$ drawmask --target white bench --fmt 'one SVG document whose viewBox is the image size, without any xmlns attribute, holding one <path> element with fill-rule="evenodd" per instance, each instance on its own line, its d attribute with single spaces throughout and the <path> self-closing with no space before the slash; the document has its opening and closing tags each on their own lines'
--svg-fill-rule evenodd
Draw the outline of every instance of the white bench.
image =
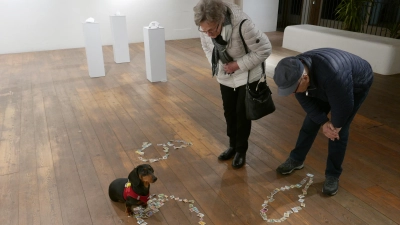
<svg viewBox="0 0 400 225">
<path fill-rule="evenodd" d="M 299 52 L 303 52 L 317 48 L 330 47 L 347 51 L 359 56 L 370 63 L 374 72 L 383 75 L 390 75 L 400 73 L 400 40 L 396 39 L 348 31 L 311 25 L 295 25 L 286 27 L 284 32 L 283 45 L 282 47 Z"/>
</svg>

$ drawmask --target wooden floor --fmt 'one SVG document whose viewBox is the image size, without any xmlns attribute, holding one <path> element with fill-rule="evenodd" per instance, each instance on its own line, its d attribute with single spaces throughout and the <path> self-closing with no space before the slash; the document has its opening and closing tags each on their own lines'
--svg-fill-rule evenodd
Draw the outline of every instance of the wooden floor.
<svg viewBox="0 0 400 225">
<path fill-rule="evenodd" d="M 159 180 L 151 186 L 151 193 L 173 195 L 177 197 L 195 200 L 195 206 L 205 215 L 204 220 L 207 224 L 265 224 L 259 213 L 263 202 L 275 188 L 298 183 L 308 173 L 315 174 L 315 181 L 310 187 L 305 199 L 306 207 L 298 213 L 293 214 L 282 224 L 400 224 L 400 75 L 390 76 L 375 75 L 375 80 L 367 99 L 361 108 L 353 123 L 338 194 L 332 198 L 321 195 L 327 151 L 327 139 L 320 133 L 305 162 L 305 168 L 288 176 L 277 175 L 275 168 L 286 159 L 295 143 L 299 129 L 305 114 L 293 96 L 287 97 L 277 96 L 274 81 L 269 79 L 277 109 L 275 113 L 253 123 L 246 167 L 236 170 L 232 169 L 231 162 L 219 162 L 216 157 L 227 147 L 226 126 L 224 120 L 219 85 L 211 76 L 210 67 L 201 48 L 199 38 L 166 42 L 168 82 L 162 83 L 151 83 L 146 79 L 143 43 L 130 45 L 131 63 L 114 64 L 111 46 L 104 47 L 106 76 L 101 78 L 89 78 L 84 48 L 18 54 L 0 55 L 0 224 L 89 225 L 136 224 L 136 219 L 125 216 L 123 204 L 111 202 L 108 197 L 108 185 L 115 178 L 126 177 L 133 168 L 141 163 L 135 151 L 146 141 L 154 145 L 146 150 L 145 158 L 164 156 L 162 149 L 155 145 L 172 139 L 190 141 L 194 146 L 171 151 L 169 159 L 152 163 Z M 146 220 L 150 224 L 198 224 L 198 217 L 189 211 L 187 203 L 169 201 L 152 217 Z M 267 214 L 271 218 L 279 218 L 296 203 L 300 190 L 293 189 L 278 193 Z M 273 53 L 267 61 L 267 71 L 270 77 L 277 62 L 283 57 L 297 54 L 281 48 L 282 32 L 267 33 L 273 44 Z"/>
</svg>

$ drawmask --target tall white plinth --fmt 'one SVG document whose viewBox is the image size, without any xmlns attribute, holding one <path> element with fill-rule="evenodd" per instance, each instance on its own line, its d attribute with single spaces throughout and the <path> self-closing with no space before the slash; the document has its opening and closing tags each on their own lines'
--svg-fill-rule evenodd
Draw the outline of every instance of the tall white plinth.
<svg viewBox="0 0 400 225">
<path fill-rule="evenodd" d="M 154 82 L 163 81 L 163 82 L 167 81 L 166 70 L 165 42 L 164 28 L 161 27 L 155 28 L 144 27 L 143 31 L 144 35 L 145 58 L 146 62 L 146 73 L 148 81 Z"/>
<path fill-rule="evenodd" d="M 114 16 L 110 16 L 111 28 L 113 36 L 113 41 L 114 41 L 113 45 L 114 61 L 117 63 L 121 63 L 130 62 L 129 47 L 128 40 L 128 36 L 126 26 L 126 17 L 124 16 L 120 16 L 116 15 Z"/>
<path fill-rule="evenodd" d="M 100 28 L 98 23 L 83 23 L 83 28 L 85 40 L 85 45 L 89 76 L 92 77 L 98 77 L 105 76 L 105 71 L 103 54 L 102 47 L 100 32 Z"/>
</svg>

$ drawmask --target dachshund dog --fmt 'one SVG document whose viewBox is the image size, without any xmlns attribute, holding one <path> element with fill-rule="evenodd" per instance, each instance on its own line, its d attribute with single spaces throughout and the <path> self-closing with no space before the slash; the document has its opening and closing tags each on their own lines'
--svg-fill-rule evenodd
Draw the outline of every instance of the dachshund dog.
<svg viewBox="0 0 400 225">
<path fill-rule="evenodd" d="M 132 206 L 140 206 L 147 207 L 147 203 L 149 195 L 150 183 L 156 182 L 157 178 L 154 174 L 154 169 L 148 164 L 141 164 L 132 170 L 129 175 L 128 179 L 124 178 L 118 178 L 112 182 L 109 186 L 109 196 L 112 201 L 117 202 L 121 202 L 125 203 L 126 207 L 126 212 L 129 216 L 133 215 Z"/>
</svg>

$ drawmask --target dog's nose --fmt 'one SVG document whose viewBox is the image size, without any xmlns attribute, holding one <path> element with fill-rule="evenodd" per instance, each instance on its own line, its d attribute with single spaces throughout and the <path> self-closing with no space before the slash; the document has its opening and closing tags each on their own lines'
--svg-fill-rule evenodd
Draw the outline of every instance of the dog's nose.
<svg viewBox="0 0 400 225">
<path fill-rule="evenodd" d="M 156 177 L 154 177 L 153 180 L 153 182 L 156 182 L 158 178 Z"/>
</svg>

